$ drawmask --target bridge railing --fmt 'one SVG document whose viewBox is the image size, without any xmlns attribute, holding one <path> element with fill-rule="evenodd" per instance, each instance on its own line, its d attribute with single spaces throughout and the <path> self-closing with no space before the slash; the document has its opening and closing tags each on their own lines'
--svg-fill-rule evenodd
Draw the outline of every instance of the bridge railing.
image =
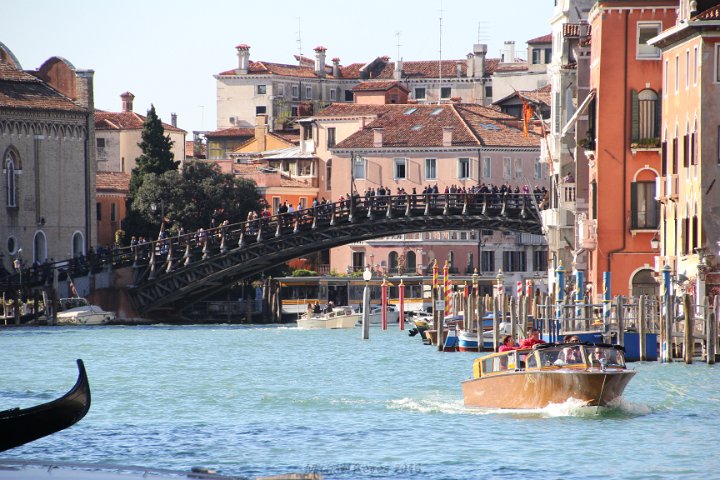
<svg viewBox="0 0 720 480">
<path fill-rule="evenodd" d="M 147 279 L 201 259 L 206 259 L 217 253 L 222 253 L 258 242 L 328 225 L 332 226 L 347 223 L 353 223 L 384 217 L 479 214 L 491 217 L 504 216 L 518 216 L 522 218 L 537 219 L 537 205 L 542 195 L 535 193 L 499 192 L 480 192 L 476 193 L 436 193 L 362 196 L 356 195 L 335 202 L 316 205 L 293 212 L 262 216 L 254 219 L 178 235 L 167 236 L 135 245 L 123 247 L 116 247 L 104 252 L 95 252 L 65 260 L 33 266 L 8 276 L 0 281 L 0 290 L 8 291 L 23 286 L 38 286 L 52 284 L 54 274 L 60 280 L 99 272 L 106 268 L 117 268 L 131 265 L 140 268 L 147 265 Z"/>
</svg>

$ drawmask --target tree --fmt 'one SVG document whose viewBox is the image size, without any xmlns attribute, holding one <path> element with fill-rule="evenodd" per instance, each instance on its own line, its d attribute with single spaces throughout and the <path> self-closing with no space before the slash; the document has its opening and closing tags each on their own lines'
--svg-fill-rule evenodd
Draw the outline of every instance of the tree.
<svg viewBox="0 0 720 480">
<path fill-rule="evenodd" d="M 136 159 L 136 164 L 131 173 L 127 203 L 128 210 L 124 225 L 125 230 L 137 234 L 148 234 L 150 228 L 155 222 L 143 219 L 144 215 L 139 214 L 133 207 L 135 198 L 147 175 L 151 174 L 160 175 L 169 171 L 176 171 L 180 162 L 174 160 L 174 155 L 172 151 L 173 142 L 165 132 L 161 121 L 157 115 L 154 106 L 152 104 L 144 122 L 141 134 L 142 141 L 138 144 L 143 153 Z"/>
<path fill-rule="evenodd" d="M 153 226 L 154 232 L 159 230 L 161 220 L 159 214 L 152 210 L 152 204 L 164 203 L 165 217 L 168 229 L 176 230 L 181 227 L 187 232 L 210 227 L 214 216 L 217 225 L 224 220 L 234 223 L 246 220 L 249 210 L 260 210 L 262 198 L 258 193 L 254 182 L 227 174 L 221 173 L 216 165 L 200 161 L 188 161 L 181 171 L 173 170 L 158 175 L 153 173 L 146 174 L 143 182 L 133 200 L 132 209 L 138 213 L 144 221 Z"/>
</svg>

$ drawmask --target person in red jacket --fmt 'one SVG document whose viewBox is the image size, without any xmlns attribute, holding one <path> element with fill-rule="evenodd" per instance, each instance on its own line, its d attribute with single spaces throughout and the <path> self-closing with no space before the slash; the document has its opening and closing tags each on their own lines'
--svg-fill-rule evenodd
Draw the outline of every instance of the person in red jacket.
<svg viewBox="0 0 720 480">
<path fill-rule="evenodd" d="M 532 328 L 529 332 L 528 337 L 521 342 L 520 347 L 523 349 L 532 348 L 534 345 L 546 343 L 544 340 L 540 339 L 540 333 L 538 329 Z"/>
<path fill-rule="evenodd" d="M 502 343 L 498 349 L 498 352 L 501 352 L 515 350 L 519 348 L 515 343 L 514 339 L 512 335 L 506 335 L 502 337 Z"/>
</svg>

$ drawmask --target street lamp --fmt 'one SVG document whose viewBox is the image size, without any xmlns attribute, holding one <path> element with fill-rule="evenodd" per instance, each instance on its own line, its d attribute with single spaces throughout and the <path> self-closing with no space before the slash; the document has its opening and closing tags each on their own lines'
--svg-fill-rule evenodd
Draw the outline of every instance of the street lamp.
<svg viewBox="0 0 720 480">
<path fill-rule="evenodd" d="M 164 200 L 162 199 L 161 198 L 159 207 L 160 207 L 161 222 L 160 229 L 160 234 L 159 232 L 158 238 L 159 238 L 164 229 L 165 213 Z M 158 204 L 154 202 L 150 205 L 153 212 L 153 213 L 157 213 L 158 208 Z"/>
<path fill-rule="evenodd" d="M 651 246 L 651 247 L 653 250 L 657 250 L 659 248 L 660 244 L 660 242 L 656 232 L 655 232 L 650 242 Z"/>
<path fill-rule="evenodd" d="M 22 279 L 22 259 L 21 261 L 22 248 L 19 248 L 17 251 L 15 260 L 13 262 L 13 266 L 19 274 L 19 284 L 20 284 L 18 292 L 18 300 L 22 301 L 22 292 L 23 288 Z"/>
<path fill-rule="evenodd" d="M 484 229 L 478 229 L 478 240 L 477 253 L 478 259 L 477 268 L 476 270 L 482 271 L 482 259 L 481 255 L 482 253 L 482 249 L 485 245 L 485 241 L 484 237 L 482 233 Z"/>
</svg>

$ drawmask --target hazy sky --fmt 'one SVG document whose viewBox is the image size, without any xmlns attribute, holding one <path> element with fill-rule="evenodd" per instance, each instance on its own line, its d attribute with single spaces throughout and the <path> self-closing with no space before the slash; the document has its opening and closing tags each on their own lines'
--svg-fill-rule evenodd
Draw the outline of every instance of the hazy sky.
<svg viewBox="0 0 720 480">
<path fill-rule="evenodd" d="M 0 39 L 16 56 L 25 70 L 36 69 L 51 56 L 62 56 L 79 69 L 95 70 L 95 105 L 100 110 L 121 111 L 120 94 L 128 90 L 135 95 L 135 112 L 145 114 L 152 103 L 163 121 L 170 123 L 170 112 L 178 113 L 178 126 L 189 131 L 216 129 L 216 84 L 213 75 L 237 66 L 235 46 L 244 43 L 251 46 L 251 60 L 295 64 L 293 55 L 300 52 L 313 59 L 315 46 L 322 45 L 327 48 L 327 58 L 340 57 L 342 65 L 370 60 L 386 54 L 394 61 L 399 56 L 405 60 L 438 60 L 442 40 L 442 59 L 464 59 L 474 43 L 487 43 L 489 57 L 498 57 L 505 40 L 515 40 L 517 52 L 524 57 L 527 40 L 550 33 L 549 21 L 553 8 L 553 0 L 421 0 L 407 1 L 385 0 L 309 0 L 230 1 L 102 0 L 4 0 L 0 11 L 3 18 Z M 442 39 L 439 31 L 442 16 Z"/>
</svg>

